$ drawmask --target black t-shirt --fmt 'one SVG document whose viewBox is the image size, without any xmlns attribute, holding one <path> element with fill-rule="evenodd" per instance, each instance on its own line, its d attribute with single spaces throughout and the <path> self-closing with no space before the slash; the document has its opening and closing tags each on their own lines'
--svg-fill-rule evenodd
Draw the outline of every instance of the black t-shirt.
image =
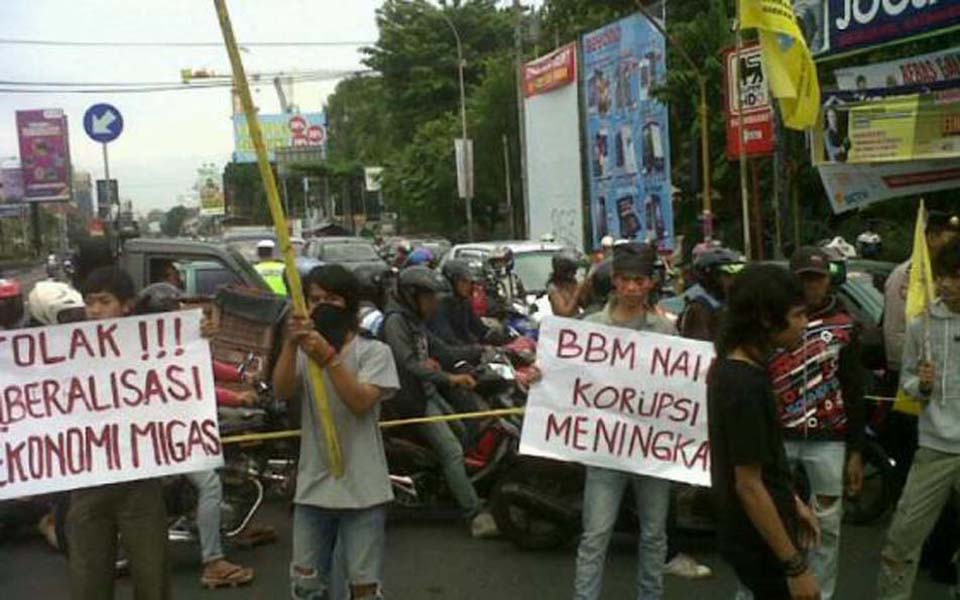
<svg viewBox="0 0 960 600">
<path fill-rule="evenodd" d="M 792 539 L 797 540 L 797 517 L 792 476 L 786 457 L 771 383 L 767 374 L 763 369 L 742 361 L 721 358 L 716 361 L 709 376 L 708 389 L 708 407 L 711 460 L 712 487 L 720 518 L 719 530 L 720 546 L 723 551 L 755 553 L 766 549 L 767 545 L 748 517 L 735 489 L 735 466 L 760 465 L 762 472 L 762 479 Z"/>
</svg>

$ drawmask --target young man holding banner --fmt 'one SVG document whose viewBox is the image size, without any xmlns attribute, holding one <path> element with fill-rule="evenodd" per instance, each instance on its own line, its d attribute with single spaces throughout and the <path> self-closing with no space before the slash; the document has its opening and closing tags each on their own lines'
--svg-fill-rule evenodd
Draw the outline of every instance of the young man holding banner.
<svg viewBox="0 0 960 600">
<path fill-rule="evenodd" d="M 71 596 L 75 600 L 111 600 L 113 596 L 118 537 L 119 533 L 130 561 L 135 600 L 164 600 L 170 597 L 167 540 L 166 508 L 160 478 L 150 478 L 73 490 L 66 522 L 70 549 Z M 129 275 L 116 267 L 105 266 L 92 271 L 83 286 L 87 320 L 101 320 L 125 317 L 132 313 L 135 296 L 135 286 Z"/>
<path fill-rule="evenodd" d="M 653 600 L 663 598 L 663 577 L 667 546 L 666 525 L 669 507 L 671 485 L 668 480 L 597 467 L 587 467 L 583 506 L 583 531 L 577 553 L 574 599 L 579 600 L 597 600 L 601 593 L 605 557 L 620 509 L 620 505 L 628 484 L 633 487 L 640 527 L 638 578 L 638 598 Z M 613 248 L 613 273 L 614 295 L 603 310 L 587 317 L 588 321 L 643 331 L 675 335 L 675 328 L 667 319 L 647 310 L 647 298 L 654 285 L 652 277 L 657 256 L 653 247 L 632 243 L 622 243 Z"/>
<path fill-rule="evenodd" d="M 803 293 L 799 284 L 785 269 L 772 265 L 750 265 L 739 275 L 731 290 L 725 319 L 717 344 L 717 358 L 708 377 L 708 417 L 711 446 L 712 487 L 720 520 L 718 529 L 720 549 L 741 582 L 759 600 L 819 600 L 819 584 L 807 564 L 806 551 L 818 544 L 819 530 L 815 515 L 795 494 L 777 412 L 777 405 L 766 363 L 775 348 L 798 348 L 807 326 Z"/>
</svg>

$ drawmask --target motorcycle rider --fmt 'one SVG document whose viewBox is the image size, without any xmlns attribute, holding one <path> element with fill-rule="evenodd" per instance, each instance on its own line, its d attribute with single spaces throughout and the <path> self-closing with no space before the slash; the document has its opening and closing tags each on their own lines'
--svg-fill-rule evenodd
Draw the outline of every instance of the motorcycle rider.
<svg viewBox="0 0 960 600">
<path fill-rule="evenodd" d="M 500 246 L 493 251 L 488 259 L 493 277 L 491 283 L 494 288 L 490 294 L 492 298 L 499 298 L 508 308 L 515 299 L 524 299 L 526 295 L 522 282 L 514 269 L 515 264 L 513 251 L 508 246 Z"/>
<path fill-rule="evenodd" d="M 404 266 L 406 267 L 417 266 L 425 266 L 431 268 L 435 268 L 435 258 L 433 252 L 429 249 L 425 247 L 419 247 L 411 252 L 408 257 Z"/>
<path fill-rule="evenodd" d="M 475 282 L 471 267 L 466 261 L 459 259 L 451 259 L 442 267 L 442 274 L 450 285 L 451 293 L 443 296 L 436 315 L 428 321 L 429 330 L 446 343 L 455 346 L 481 346 L 488 342 L 492 331 L 475 313 L 472 306 Z"/>
<path fill-rule="evenodd" d="M 378 338 L 383 321 L 383 310 L 386 300 L 386 288 L 388 281 L 388 275 L 390 271 L 387 267 L 362 265 L 353 271 L 358 281 L 360 302 L 359 307 L 360 331 L 374 338 Z M 311 286 L 311 291 L 315 288 Z"/>
<path fill-rule="evenodd" d="M 200 540 L 202 564 L 201 587 L 211 589 L 249 584 L 254 578 L 254 568 L 234 564 L 226 559 L 221 540 L 221 503 L 223 495 L 223 485 L 215 469 L 185 474 L 186 478 L 196 490 L 197 496 L 196 523 Z M 134 311 L 137 315 L 161 313 L 180 310 L 182 293 L 170 283 L 160 282 L 144 288 L 138 296 Z M 241 395 L 217 386 L 216 393 L 218 405 L 249 405 L 256 401 L 255 391 Z"/>
<path fill-rule="evenodd" d="M 455 413 L 448 401 L 458 390 L 471 390 L 476 387 L 476 382 L 470 374 L 454 374 L 444 370 L 459 361 L 469 358 L 460 348 L 450 346 L 429 332 L 425 323 L 436 314 L 439 304 L 438 294 L 446 289 L 446 283 L 440 274 L 423 266 L 405 268 L 399 275 L 396 292 L 389 302 L 383 327 L 383 339 L 392 349 L 401 383 L 401 389 L 392 405 L 401 417 L 437 416 Z M 483 509 L 480 499 L 466 472 L 463 449 L 460 440 L 449 423 L 435 422 L 417 426 L 421 435 L 425 438 L 440 460 L 447 484 L 469 523 L 472 535 L 477 538 L 490 537 L 497 534 L 496 525 L 491 515 Z"/>
<path fill-rule="evenodd" d="M 66 283 L 50 281 L 40 281 L 35 284 L 28 297 L 27 305 L 33 325 L 44 326 L 77 322 L 85 319 L 85 305 L 81 294 Z"/>
<path fill-rule="evenodd" d="M 694 261 L 693 270 L 696 283 L 684 292 L 685 307 L 678 321 L 678 328 L 683 337 L 707 341 L 714 341 L 718 332 L 720 319 L 729 289 L 736 275 L 745 265 L 745 258 L 733 251 L 722 247 L 715 247 L 703 251 Z"/>
<path fill-rule="evenodd" d="M 24 304 L 22 288 L 20 282 L 15 279 L 0 279 L 0 329 L 5 330 L 9 330 L 18 329 L 26 326 L 27 318 L 27 314 Z"/>
<path fill-rule="evenodd" d="M 861 451 L 865 435 L 866 413 L 859 333 L 856 323 L 831 289 L 831 255 L 819 247 L 802 247 L 790 260 L 790 269 L 802 284 L 809 322 L 801 345 L 791 350 L 780 349 L 770 357 L 768 368 L 776 399 L 788 460 L 803 467 L 809 481 L 812 505 L 821 530 L 821 542 L 810 556 L 811 567 L 821 587 L 821 597 L 825 600 L 833 598 L 837 575 L 843 496 L 858 496 L 863 484 L 863 465 Z"/>
<path fill-rule="evenodd" d="M 256 246 L 258 261 L 254 268 L 263 278 L 273 292 L 279 295 L 287 295 L 286 285 L 284 281 L 284 262 L 274 259 L 274 253 L 276 245 L 272 239 L 265 239 L 258 242 Z"/>
<path fill-rule="evenodd" d="M 580 287 L 577 280 L 577 272 L 579 268 L 579 258 L 571 251 L 565 250 L 555 254 L 552 258 L 552 272 L 547 283 L 547 294 L 554 315 L 564 317 L 576 317 L 580 311 Z"/>
<path fill-rule="evenodd" d="M 393 260 L 392 267 L 396 269 L 403 269 L 407 264 L 408 257 L 413 250 L 412 246 L 409 241 L 403 239 L 396 241 L 395 248 L 395 254 Z"/>
<path fill-rule="evenodd" d="M 597 600 L 601 593 L 604 562 L 626 487 L 632 485 L 636 503 L 640 529 L 637 598 L 656 599 L 663 597 L 663 577 L 667 546 L 666 525 L 670 500 L 671 483 L 667 480 L 596 467 L 588 467 L 583 500 L 583 531 L 577 552 L 574 600 Z M 612 266 L 614 293 L 604 309 L 587 317 L 587 321 L 637 330 L 675 335 L 675 329 L 669 321 L 648 309 L 647 296 L 652 288 L 656 252 L 651 246 L 629 242 L 615 245 Z"/>
<path fill-rule="evenodd" d="M 327 590 L 350 588 L 349 598 L 382 598 L 382 568 L 384 564 L 386 508 L 393 498 L 381 433 L 378 425 L 381 403 L 391 398 L 400 385 L 389 348 L 384 343 L 359 335 L 359 284 L 355 276 L 341 265 L 326 265 L 312 270 L 308 284 L 318 292 L 310 320 L 296 313 L 290 319 L 283 347 L 272 376 L 277 399 L 288 400 L 303 394 L 301 447 L 295 500 L 293 554 L 290 570 L 292 599 L 327 598 Z M 321 423 L 311 389 L 308 360 L 325 370 L 324 382 L 333 421 L 341 446 L 344 465 L 343 477 L 335 477 L 330 468 Z M 332 566 L 343 560 L 347 582 L 338 581 L 340 570 Z"/>
</svg>

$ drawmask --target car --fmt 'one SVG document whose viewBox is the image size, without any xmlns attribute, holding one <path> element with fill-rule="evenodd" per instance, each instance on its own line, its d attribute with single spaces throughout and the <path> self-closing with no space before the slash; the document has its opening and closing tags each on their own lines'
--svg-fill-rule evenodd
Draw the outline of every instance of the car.
<svg viewBox="0 0 960 600">
<path fill-rule="evenodd" d="M 494 241 L 488 242 L 462 244 L 454 246 L 445 256 L 441 265 L 453 259 L 465 260 L 474 263 L 485 263 L 497 248 L 507 247 L 514 253 L 514 269 L 521 281 L 528 295 L 539 296 L 545 293 L 548 280 L 552 271 L 552 258 L 556 253 L 565 249 L 563 245 L 549 242 L 529 241 Z"/>
<path fill-rule="evenodd" d="M 226 245 L 175 238 L 171 239 L 155 238 L 135 238 L 125 241 L 119 259 L 119 266 L 129 273 L 138 289 L 142 289 L 148 285 L 163 280 L 163 271 L 172 263 L 180 270 L 189 296 L 213 296 L 222 285 L 239 285 L 269 291 L 269 287 L 260 275 L 237 249 Z"/>
<path fill-rule="evenodd" d="M 386 267 L 386 263 L 381 257 L 376 248 L 369 240 L 358 237 L 317 237 L 309 240 L 304 251 L 305 256 L 330 264 L 341 264 L 347 268 L 352 270 L 362 266 L 381 266 Z"/>
</svg>

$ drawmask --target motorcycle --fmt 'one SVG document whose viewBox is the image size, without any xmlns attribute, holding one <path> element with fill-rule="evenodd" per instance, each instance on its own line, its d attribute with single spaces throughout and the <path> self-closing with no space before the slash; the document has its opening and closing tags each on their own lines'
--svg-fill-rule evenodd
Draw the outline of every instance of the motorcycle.
<svg viewBox="0 0 960 600">
<path fill-rule="evenodd" d="M 440 460 L 429 445 L 410 427 L 388 427 L 383 429 L 384 446 L 397 508 L 402 511 L 455 506 L 453 498 L 447 487 Z M 519 418 L 511 416 L 491 419 L 469 427 L 475 432 L 465 449 L 464 456 L 468 475 L 480 495 L 486 496 L 495 488 L 505 465 L 512 461 L 519 444 Z M 522 402 L 522 393 L 518 390 L 512 365 L 502 352 L 497 357 L 484 363 L 482 367 L 472 371 L 477 383 L 475 391 L 488 400 L 492 408 L 512 408 Z M 461 422 L 453 422 L 452 426 L 458 430 Z M 464 365 L 459 365 L 458 371 L 464 372 Z"/>
</svg>

